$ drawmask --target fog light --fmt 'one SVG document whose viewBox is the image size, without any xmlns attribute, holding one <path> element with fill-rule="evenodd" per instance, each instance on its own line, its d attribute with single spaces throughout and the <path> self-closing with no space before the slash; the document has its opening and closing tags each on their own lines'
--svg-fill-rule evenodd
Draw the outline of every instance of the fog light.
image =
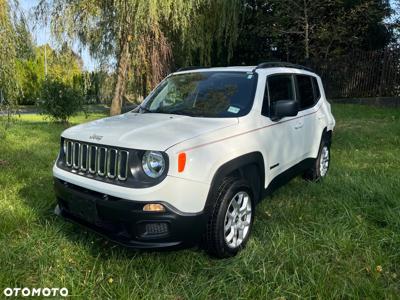
<svg viewBox="0 0 400 300">
<path fill-rule="evenodd" d="M 168 233 L 168 227 L 166 223 L 149 223 L 145 225 L 146 231 L 146 235 L 160 235 Z"/>
<path fill-rule="evenodd" d="M 165 211 L 165 207 L 161 204 L 147 204 L 143 207 L 143 211 L 161 212 L 164 212 Z"/>
</svg>

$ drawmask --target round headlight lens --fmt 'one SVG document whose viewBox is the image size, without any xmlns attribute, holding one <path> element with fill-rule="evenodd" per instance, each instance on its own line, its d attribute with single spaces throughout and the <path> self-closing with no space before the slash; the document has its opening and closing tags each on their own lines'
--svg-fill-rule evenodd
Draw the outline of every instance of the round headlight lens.
<svg viewBox="0 0 400 300">
<path fill-rule="evenodd" d="M 143 156 L 142 161 L 142 163 L 143 169 L 146 175 L 152 178 L 156 178 L 160 177 L 163 173 L 165 169 L 165 160 L 161 152 L 155 151 L 146 151 Z"/>
</svg>

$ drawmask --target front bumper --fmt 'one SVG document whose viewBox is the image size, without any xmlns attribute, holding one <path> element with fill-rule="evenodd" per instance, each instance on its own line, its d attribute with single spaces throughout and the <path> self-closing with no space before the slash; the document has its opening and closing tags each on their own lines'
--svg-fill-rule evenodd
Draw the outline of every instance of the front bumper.
<svg viewBox="0 0 400 300">
<path fill-rule="evenodd" d="M 55 212 L 68 220 L 79 224 L 92 230 L 113 241 L 128 247 L 137 248 L 160 248 L 186 246 L 193 245 L 199 241 L 206 225 L 206 219 L 204 213 L 194 214 L 180 212 L 170 205 L 161 201 L 152 203 L 162 203 L 166 208 L 166 212 L 144 212 L 143 207 L 146 203 L 142 201 L 135 201 L 118 198 L 86 189 L 59 179 L 54 177 L 54 183 L 55 191 L 58 203 Z"/>
</svg>

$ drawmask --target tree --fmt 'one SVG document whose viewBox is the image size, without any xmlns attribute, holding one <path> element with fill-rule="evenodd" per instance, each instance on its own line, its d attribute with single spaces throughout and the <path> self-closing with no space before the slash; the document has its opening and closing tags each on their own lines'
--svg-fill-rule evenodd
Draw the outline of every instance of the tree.
<svg viewBox="0 0 400 300">
<path fill-rule="evenodd" d="M 190 19 L 191 25 L 186 28 L 186 32 L 180 34 L 176 36 L 168 36 L 172 42 L 175 64 L 180 67 L 189 65 L 212 66 L 224 66 L 229 64 L 233 58 L 233 52 L 238 38 L 244 0 L 205 0 L 199 2 Z"/>
<path fill-rule="evenodd" d="M 16 41 L 15 39 L 16 52 L 17 58 L 21 60 L 28 60 L 33 58 L 35 54 L 34 51 L 35 46 L 32 40 L 32 36 L 30 32 L 28 27 L 27 22 L 25 15 L 20 11 L 19 14 L 14 17 L 16 19 L 14 27 L 15 27 Z"/>
<path fill-rule="evenodd" d="M 82 59 L 65 44 L 57 51 L 46 44 L 39 47 L 32 46 L 32 54 L 26 57 L 27 53 L 24 51 L 22 57 L 18 56 L 16 60 L 15 69 L 16 79 L 21 92 L 19 96 L 19 104 L 35 104 L 41 97 L 43 83 L 46 78 L 45 73 L 45 50 L 46 48 L 47 63 L 46 67 L 47 71 L 47 76 L 62 82 L 69 86 L 74 88 L 75 78 L 81 76 L 82 72 Z"/>
<path fill-rule="evenodd" d="M 310 57 L 310 35 L 317 25 L 313 22 L 316 18 L 316 16 L 322 16 L 321 11 L 326 5 L 326 0 L 315 1 L 309 0 L 288 0 L 284 1 L 277 1 L 274 7 L 276 11 L 276 17 L 279 22 L 278 31 L 283 35 L 294 35 L 303 41 L 304 57 L 307 61 Z"/>
<path fill-rule="evenodd" d="M 228 46 L 228 61 L 231 56 L 238 25 L 239 7 L 240 0 L 108 0 L 104 1 L 80 0 L 65 1 L 61 0 L 41 0 L 36 10 L 37 17 L 42 20 L 46 20 L 49 14 L 53 34 L 61 41 L 66 38 L 73 42 L 78 37 L 83 47 L 87 46 L 93 56 L 103 61 L 115 59 L 116 63 L 116 81 L 110 114 L 114 115 L 121 112 L 122 100 L 126 91 L 127 81 L 132 80 L 142 86 L 145 91 L 156 84 L 169 70 L 173 62 L 172 48 L 180 48 L 185 58 L 179 62 L 192 61 L 193 53 L 199 53 L 201 62 L 210 63 L 213 47 L 220 42 L 211 35 L 218 31 L 218 37 L 224 36 L 223 44 Z M 179 45 L 172 45 L 172 41 L 178 41 Z M 203 29 L 210 25 L 213 30 Z M 199 32 L 208 34 L 202 36 Z M 228 36 L 227 32 L 234 33 Z"/>
<path fill-rule="evenodd" d="M 272 1 L 258 0 L 247 0 L 243 5 L 240 30 L 239 29 L 237 45 L 234 49 L 233 64 L 240 65 L 255 65 L 263 61 L 271 61 L 284 59 L 284 47 L 280 43 L 280 34 L 276 28 L 277 22 L 274 18 L 275 10 Z"/>
<path fill-rule="evenodd" d="M 332 56 L 334 57 L 358 50 L 373 50 L 382 49 L 387 46 L 393 37 L 393 32 L 391 28 L 385 25 L 385 20 L 390 16 L 391 12 L 389 1 L 363 0 L 350 0 L 348 1 L 336 1 L 335 4 L 328 2 L 324 9 L 324 13 L 325 17 L 324 22 L 320 22 L 316 28 L 314 34 L 316 41 L 311 51 L 315 57 L 327 58 Z"/>
<path fill-rule="evenodd" d="M 235 50 L 235 63 L 254 64 L 262 60 L 277 59 L 303 63 L 309 59 L 320 58 L 326 59 L 335 57 L 358 49 L 367 50 L 383 49 L 394 38 L 393 29 L 394 25 L 389 26 L 385 21 L 391 14 L 390 6 L 388 1 L 366 0 L 321 0 L 317 1 L 309 0 L 246 0 L 244 5 L 242 29 L 239 33 L 238 46 Z"/>
<path fill-rule="evenodd" d="M 65 83 L 59 79 L 55 78 L 47 77 L 43 84 L 42 99 L 40 103 L 41 108 L 43 109 L 43 113 L 49 118 L 57 122 L 68 123 L 69 118 L 74 115 L 78 112 L 82 110 L 82 94 L 76 89 Z"/>
<path fill-rule="evenodd" d="M 0 0 L 0 70 L 0 95 L 2 102 L 6 101 L 10 105 L 16 104 L 18 93 L 18 89 L 15 73 L 16 57 L 17 57 L 15 41 L 17 37 L 12 21 L 10 10 L 7 0 Z"/>
</svg>

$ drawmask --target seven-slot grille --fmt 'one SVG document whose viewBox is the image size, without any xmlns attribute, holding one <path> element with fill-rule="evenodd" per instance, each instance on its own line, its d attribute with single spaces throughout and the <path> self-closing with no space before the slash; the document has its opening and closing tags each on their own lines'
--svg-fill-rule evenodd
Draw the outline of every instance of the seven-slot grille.
<svg viewBox="0 0 400 300">
<path fill-rule="evenodd" d="M 67 167 L 77 171 L 110 178 L 111 179 L 117 179 L 123 181 L 127 179 L 128 175 L 128 169 L 129 153 L 128 151 L 104 146 L 87 144 L 75 141 L 68 140 L 64 140 L 65 164 Z"/>
</svg>

